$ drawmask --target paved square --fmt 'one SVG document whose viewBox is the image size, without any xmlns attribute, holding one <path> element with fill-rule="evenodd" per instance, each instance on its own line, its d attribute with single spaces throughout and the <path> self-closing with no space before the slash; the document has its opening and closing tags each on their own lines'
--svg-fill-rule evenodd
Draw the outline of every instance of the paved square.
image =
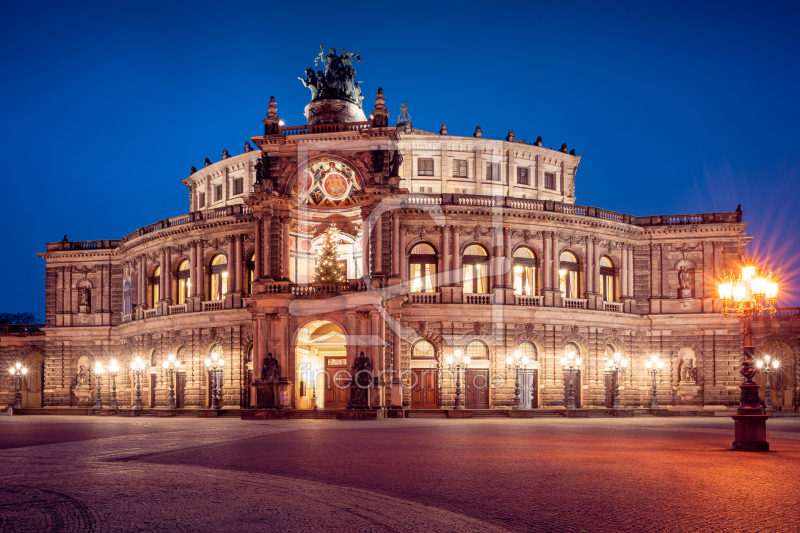
<svg viewBox="0 0 800 533">
<path fill-rule="evenodd" d="M 734 423 L 728 418 L 389 420 L 368 422 L 325 420 L 242 421 L 233 419 L 2 416 L 0 420 L 0 531 L 629 531 L 799 531 L 800 514 L 800 418 L 777 418 L 768 422 L 768 437 L 774 452 L 763 454 L 729 452 Z"/>
</svg>

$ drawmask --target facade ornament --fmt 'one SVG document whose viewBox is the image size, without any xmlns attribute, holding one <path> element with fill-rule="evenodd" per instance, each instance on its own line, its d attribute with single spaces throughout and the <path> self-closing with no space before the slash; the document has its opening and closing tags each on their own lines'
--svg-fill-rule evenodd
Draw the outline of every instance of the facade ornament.
<svg viewBox="0 0 800 533">
<path fill-rule="evenodd" d="M 411 124 L 411 119 L 406 102 L 402 102 L 400 110 L 397 121 L 398 126 L 406 124 Z"/>
<path fill-rule="evenodd" d="M 246 153 L 250 153 L 248 152 L 252 151 L 252 147 L 249 142 L 250 141 L 246 141 L 244 147 L 244 152 Z"/>
<path fill-rule="evenodd" d="M 399 177 L 399 169 L 403 162 L 403 156 L 399 150 L 393 150 L 391 156 L 389 164 L 390 170 L 389 177 Z"/>
<path fill-rule="evenodd" d="M 361 109 L 363 98 L 358 82 L 354 80 L 356 72 L 353 66 L 353 57 L 360 63 L 361 59 L 358 54 L 341 50 L 341 54 L 337 55 L 335 48 L 330 48 L 329 52 L 325 55 L 324 46 L 320 44 L 320 51 L 314 62 L 314 67 L 324 65 L 324 70 L 315 71 L 311 68 L 305 69 L 306 78 L 298 77 L 305 87 L 309 88 L 312 96 L 311 101 L 326 98 L 344 98 L 354 103 Z"/>
<path fill-rule="evenodd" d="M 684 357 L 681 362 L 680 378 L 681 384 L 696 384 L 696 369 L 694 366 L 694 361 L 692 357 Z"/>
</svg>

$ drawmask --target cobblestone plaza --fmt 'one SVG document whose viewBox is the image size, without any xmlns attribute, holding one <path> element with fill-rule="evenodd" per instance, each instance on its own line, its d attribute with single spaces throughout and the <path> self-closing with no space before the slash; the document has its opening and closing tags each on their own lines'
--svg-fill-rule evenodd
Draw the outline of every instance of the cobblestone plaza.
<svg viewBox="0 0 800 533">
<path fill-rule="evenodd" d="M 0 426 L 0 531 L 443 531 L 745 531 L 781 532 L 798 531 L 800 483 L 796 474 L 800 457 L 800 418 L 774 418 L 770 423 L 771 452 L 760 455 L 729 452 L 732 424 L 729 417 L 593 419 L 382 420 L 373 422 L 324 420 L 245 422 L 232 418 L 203 419 L 143 417 L 2 416 Z M 744 498 L 757 506 L 741 507 Z"/>
</svg>

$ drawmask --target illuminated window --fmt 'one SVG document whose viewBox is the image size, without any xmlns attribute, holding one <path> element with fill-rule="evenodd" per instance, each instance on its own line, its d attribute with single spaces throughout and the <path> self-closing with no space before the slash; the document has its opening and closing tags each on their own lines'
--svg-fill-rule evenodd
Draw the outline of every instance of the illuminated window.
<svg viewBox="0 0 800 533">
<path fill-rule="evenodd" d="M 481 245 L 470 245 L 466 249 L 462 258 L 463 284 L 463 293 L 475 293 L 484 294 L 489 292 L 489 284 L 488 280 L 489 268 L 489 260 L 487 251 Z"/>
<path fill-rule="evenodd" d="M 434 176 L 434 163 L 433 159 L 424 159 L 420 158 L 418 161 L 418 176 Z"/>
<path fill-rule="evenodd" d="M 517 167 L 517 183 L 520 184 L 529 185 L 530 182 L 529 177 L 529 167 Z"/>
<path fill-rule="evenodd" d="M 581 352 L 579 347 L 575 343 L 569 342 L 565 344 L 564 353 L 565 356 L 569 353 L 571 352 L 575 354 L 575 357 L 579 357 L 581 356 Z"/>
<path fill-rule="evenodd" d="M 149 280 L 150 292 L 149 297 L 150 301 L 148 306 L 150 309 L 154 309 L 160 297 L 160 267 L 156 266 L 154 269 L 152 275 Z"/>
<path fill-rule="evenodd" d="M 555 183 L 555 174 L 553 173 L 545 173 L 544 188 L 552 190 L 556 190 Z"/>
<path fill-rule="evenodd" d="M 514 293 L 517 295 L 534 295 L 536 292 L 536 267 L 537 265 L 535 256 L 532 250 L 526 247 L 521 247 L 514 252 L 513 259 L 513 269 Z"/>
<path fill-rule="evenodd" d="M 466 160 L 453 160 L 453 177 L 466 178 L 468 177 L 468 169 Z"/>
<path fill-rule="evenodd" d="M 563 298 L 578 298 L 579 290 L 579 267 L 576 256 L 570 252 L 566 251 L 561 253 L 560 260 L 559 274 L 560 284 L 560 289 Z"/>
<path fill-rule="evenodd" d="M 614 302 L 615 292 L 614 282 L 615 274 L 613 266 L 609 258 L 603 255 L 600 259 L 600 282 L 604 301 Z"/>
<path fill-rule="evenodd" d="M 190 270 L 190 264 L 188 260 L 184 260 L 179 263 L 177 274 L 178 291 L 177 296 L 177 304 L 181 305 L 186 303 L 189 296 L 191 287 Z"/>
<path fill-rule="evenodd" d="M 421 340 L 414 344 L 412 352 L 412 357 L 419 358 L 433 358 L 435 355 L 434 346 L 429 342 L 425 340 Z"/>
<path fill-rule="evenodd" d="M 478 359 L 487 359 L 489 354 L 488 353 L 488 347 L 482 342 L 478 340 L 473 340 L 467 344 L 465 352 L 467 356 L 469 356 L 471 360 Z"/>
<path fill-rule="evenodd" d="M 246 262 L 247 277 L 248 281 L 246 289 L 248 294 L 252 294 L 253 290 L 252 285 L 255 275 L 255 253 L 251 253 L 249 257 Z"/>
<path fill-rule="evenodd" d="M 429 243 L 419 243 L 412 248 L 409 259 L 411 287 L 411 292 L 436 292 L 436 271 L 438 263 L 438 257 L 434 248 Z"/>
<path fill-rule="evenodd" d="M 534 344 L 529 341 L 524 341 L 519 344 L 517 348 L 520 352 L 523 357 L 527 356 L 529 360 L 533 361 L 538 360 L 538 354 Z"/>
<path fill-rule="evenodd" d="M 222 254 L 218 254 L 213 258 L 211 266 L 211 296 L 210 300 L 223 300 L 224 294 L 228 292 L 227 285 L 228 272 L 227 271 L 227 258 Z"/>
</svg>

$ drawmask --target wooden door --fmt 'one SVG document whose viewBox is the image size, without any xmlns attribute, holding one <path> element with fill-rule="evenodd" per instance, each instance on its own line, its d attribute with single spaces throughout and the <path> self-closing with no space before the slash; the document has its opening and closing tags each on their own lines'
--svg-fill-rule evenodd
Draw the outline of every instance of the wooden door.
<svg viewBox="0 0 800 533">
<path fill-rule="evenodd" d="M 573 387 L 575 408 L 581 408 L 581 372 L 579 369 L 572 372 L 572 381 Z M 570 378 L 570 373 L 568 370 L 564 372 L 564 405 L 567 405 L 569 396 Z"/>
<path fill-rule="evenodd" d="M 186 378 L 186 374 L 183 372 L 178 372 L 175 375 L 176 384 L 175 382 L 175 398 L 176 408 L 185 408 L 185 398 Z"/>
<path fill-rule="evenodd" d="M 465 397 L 465 409 L 489 409 L 489 369 L 467 369 L 465 373 L 465 381 L 464 385 Z"/>
<path fill-rule="evenodd" d="M 326 361 L 325 386 L 325 408 L 348 408 L 348 401 L 349 377 L 346 366 L 346 358 L 338 358 L 328 357 Z"/>
<path fill-rule="evenodd" d="M 414 369 L 412 377 L 411 404 L 411 409 L 438 409 L 437 378 L 437 371 L 434 369 Z"/>
<path fill-rule="evenodd" d="M 526 409 L 537 408 L 538 406 L 538 371 L 534 369 L 521 369 L 519 374 L 520 388 L 520 408 Z"/>
<path fill-rule="evenodd" d="M 42 393 L 43 387 L 44 365 L 42 361 L 38 361 L 29 369 L 27 374 L 21 377 L 20 384 L 21 400 L 23 408 L 42 408 Z"/>
<path fill-rule="evenodd" d="M 605 404 L 606 408 L 613 408 L 614 404 L 614 372 L 605 372 Z"/>
<path fill-rule="evenodd" d="M 156 394 L 157 374 L 150 374 L 150 407 L 155 409 L 156 403 Z"/>
</svg>

